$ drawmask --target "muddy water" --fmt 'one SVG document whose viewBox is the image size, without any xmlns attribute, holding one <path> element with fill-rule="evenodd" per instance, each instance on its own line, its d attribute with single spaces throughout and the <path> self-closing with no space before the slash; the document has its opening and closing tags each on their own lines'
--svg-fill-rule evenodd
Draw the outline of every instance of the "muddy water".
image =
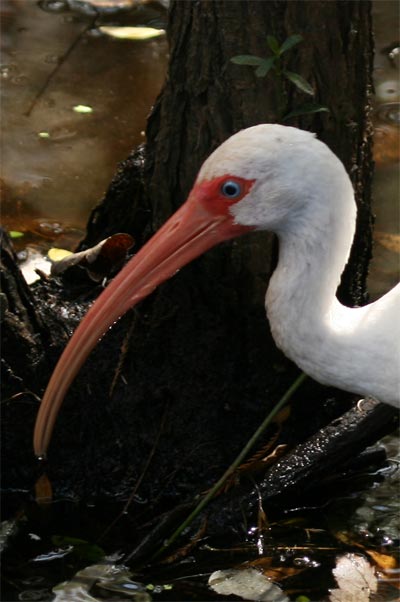
<svg viewBox="0 0 400 602">
<path fill-rule="evenodd" d="M 400 158 L 400 74 L 399 19 L 399 3 L 391 1 L 379 0 L 373 3 L 374 30 L 376 47 L 374 76 L 375 88 L 374 116 L 375 134 L 375 155 L 376 167 L 374 182 L 374 209 L 376 217 L 374 258 L 371 264 L 369 286 L 371 297 L 375 298 L 390 289 L 399 281 L 400 269 L 400 206 L 399 202 L 400 194 L 399 162 Z"/>
<path fill-rule="evenodd" d="M 84 9 L 82 3 L 74 3 L 80 10 L 69 10 L 67 1 L 49 0 L 38 3 L 31 0 L 7 0 L 2 7 L 3 16 L 2 57 L 2 177 L 5 194 L 3 216 L 6 227 L 25 233 L 33 229 L 38 234 L 49 232 L 55 221 L 59 229 L 83 229 L 89 212 L 105 191 L 118 164 L 143 137 L 146 118 L 163 82 L 167 60 L 165 35 L 143 40 L 117 39 L 101 33 L 99 27 L 115 25 L 149 27 L 160 29 L 165 26 L 166 11 L 158 4 L 143 5 L 131 0 L 110 3 L 122 6 L 122 10 L 111 10 L 108 3 L 99 4 L 97 10 Z M 85 112 L 76 112 L 79 105 L 86 107 Z"/>
</svg>

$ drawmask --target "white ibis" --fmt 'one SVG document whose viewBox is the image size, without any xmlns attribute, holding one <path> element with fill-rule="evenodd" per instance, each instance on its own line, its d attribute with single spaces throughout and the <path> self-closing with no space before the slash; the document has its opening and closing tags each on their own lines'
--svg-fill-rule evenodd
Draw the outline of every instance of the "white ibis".
<svg viewBox="0 0 400 602">
<path fill-rule="evenodd" d="M 118 318 L 191 260 L 220 242 L 254 230 L 272 230 L 279 237 L 279 261 L 268 287 L 266 298 L 267 313 L 276 343 L 298 366 L 317 381 L 359 394 L 371 396 L 398 407 L 400 399 L 400 284 L 375 302 L 363 307 L 349 308 L 342 305 L 335 296 L 342 272 L 348 259 L 355 229 L 356 207 L 351 182 L 342 164 L 326 145 L 306 131 L 274 124 L 262 124 L 240 131 L 218 147 L 204 163 L 186 202 L 127 264 L 95 302 L 75 332 L 56 366 L 41 403 L 35 427 L 34 448 L 38 457 L 46 454 L 57 414 L 66 392 L 84 361 L 99 339 Z"/>
</svg>

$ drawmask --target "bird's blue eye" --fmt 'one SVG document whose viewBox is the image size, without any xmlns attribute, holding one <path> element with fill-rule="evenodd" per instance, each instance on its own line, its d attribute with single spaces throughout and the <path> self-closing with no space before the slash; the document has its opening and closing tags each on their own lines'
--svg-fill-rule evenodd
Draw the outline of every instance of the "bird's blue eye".
<svg viewBox="0 0 400 602">
<path fill-rule="evenodd" d="M 242 193 L 242 186 L 237 182 L 233 180 L 227 180 L 222 184 L 221 189 L 221 191 L 222 195 L 229 199 L 234 199 L 239 197 Z"/>
</svg>

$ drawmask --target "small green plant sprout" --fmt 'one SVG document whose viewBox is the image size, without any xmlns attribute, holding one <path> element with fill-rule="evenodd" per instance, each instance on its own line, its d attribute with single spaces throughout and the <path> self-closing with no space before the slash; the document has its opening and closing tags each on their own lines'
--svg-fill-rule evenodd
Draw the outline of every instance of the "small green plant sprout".
<svg viewBox="0 0 400 602">
<path fill-rule="evenodd" d="M 284 79 L 289 80 L 298 90 L 313 97 L 315 93 L 311 85 L 299 74 L 286 69 L 283 62 L 283 55 L 303 40 L 302 36 L 298 34 L 291 35 L 280 45 L 275 36 L 267 35 L 267 43 L 269 48 L 272 53 L 272 56 L 265 58 L 252 55 L 238 55 L 231 58 L 231 62 L 238 65 L 246 66 L 250 66 L 254 68 L 256 77 L 265 77 L 271 72 L 275 74 L 282 83 Z M 328 108 L 322 105 L 312 102 L 301 105 L 282 117 L 283 121 L 296 116 L 321 112 L 329 112 Z"/>
</svg>

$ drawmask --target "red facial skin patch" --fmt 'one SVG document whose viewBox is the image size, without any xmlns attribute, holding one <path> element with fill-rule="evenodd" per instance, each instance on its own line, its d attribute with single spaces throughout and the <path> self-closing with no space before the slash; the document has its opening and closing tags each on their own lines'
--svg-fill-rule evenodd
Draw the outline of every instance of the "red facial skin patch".
<svg viewBox="0 0 400 602">
<path fill-rule="evenodd" d="M 197 202 L 202 204 L 205 209 L 210 213 L 216 215 L 231 217 L 229 210 L 230 207 L 243 199 L 250 191 L 256 179 L 250 180 L 226 174 L 210 180 L 205 180 L 195 185 L 190 195 L 195 197 Z M 222 193 L 222 186 L 226 181 L 235 182 L 242 188 L 241 194 L 234 198 L 229 198 Z"/>
</svg>

